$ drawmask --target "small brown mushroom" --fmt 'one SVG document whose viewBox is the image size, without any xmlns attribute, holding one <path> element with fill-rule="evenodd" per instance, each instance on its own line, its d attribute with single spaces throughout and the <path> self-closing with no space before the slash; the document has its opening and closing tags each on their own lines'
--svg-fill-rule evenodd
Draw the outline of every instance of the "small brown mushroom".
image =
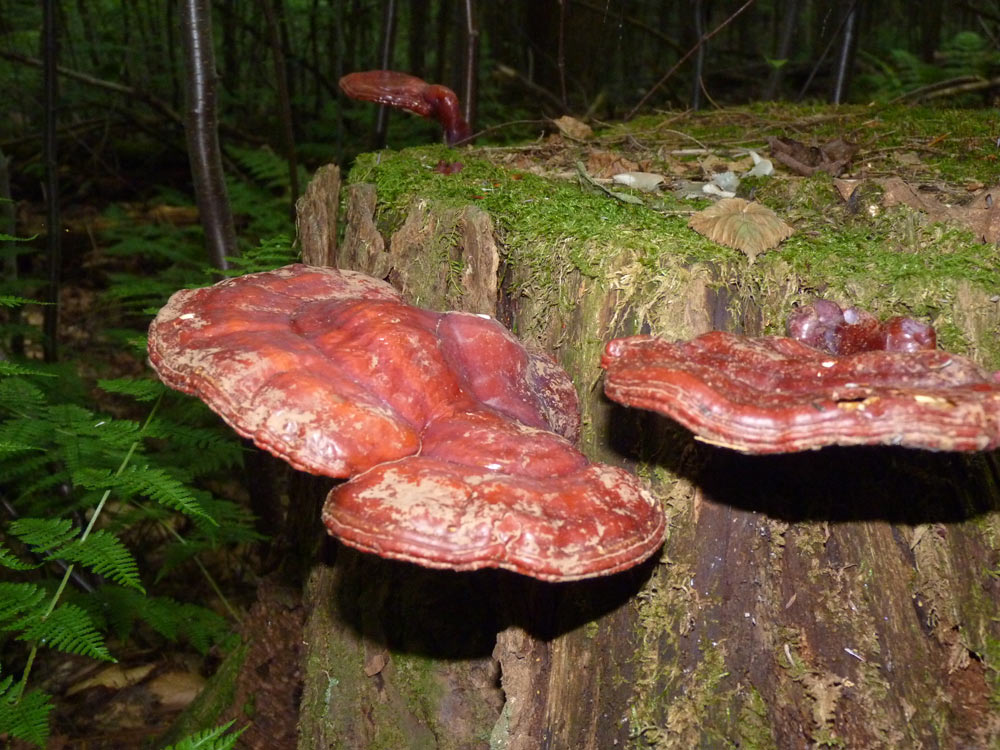
<svg viewBox="0 0 1000 750">
<path fill-rule="evenodd" d="M 603 360 L 606 395 L 622 404 L 657 411 L 685 425 L 702 441 L 750 453 L 796 452 L 831 445 L 885 444 L 944 451 L 990 450 L 1000 445 L 1000 373 L 988 373 L 966 358 L 931 349 L 912 352 L 876 350 L 841 356 L 823 352 L 790 338 L 770 337 L 751 338 L 715 330 L 687 342 L 671 342 L 646 335 L 609 341 Z"/>
<path fill-rule="evenodd" d="M 437 313 L 408 306 L 388 284 L 356 272 L 298 265 L 223 281 L 209 288 L 177 291 L 150 326 L 150 362 L 167 385 L 201 398 L 241 434 L 300 469 L 333 477 L 357 477 L 331 491 L 322 515 L 329 530 L 350 545 L 388 557 L 455 569 L 502 567 L 548 580 L 566 580 L 615 572 L 642 561 L 661 545 L 665 527 L 661 508 L 631 474 L 591 463 L 571 445 L 580 432 L 577 395 L 567 374 L 547 356 L 527 352 L 507 330 L 489 317 L 462 313 Z"/>
</svg>

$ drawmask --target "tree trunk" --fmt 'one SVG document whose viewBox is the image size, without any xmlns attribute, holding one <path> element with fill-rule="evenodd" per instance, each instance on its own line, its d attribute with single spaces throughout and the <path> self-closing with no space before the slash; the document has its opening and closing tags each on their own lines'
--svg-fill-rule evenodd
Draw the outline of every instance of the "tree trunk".
<svg viewBox="0 0 1000 750">
<path fill-rule="evenodd" d="M 782 263 L 689 263 L 660 254 L 655 275 L 647 275 L 634 249 L 623 247 L 598 278 L 527 262 L 518 247 L 499 246 L 491 219 L 476 206 L 445 208 L 414 196 L 407 211 L 378 210 L 374 186 L 357 184 L 347 188 L 345 239 L 336 250 L 337 264 L 391 279 L 416 305 L 494 313 L 530 345 L 557 352 L 580 392 L 585 429 L 581 448 L 593 459 L 632 467 L 648 482 L 667 510 L 670 532 L 662 554 L 626 574 L 568 584 L 547 584 L 504 572 L 447 573 L 379 559 L 334 545 L 330 561 L 314 569 L 307 594 L 305 687 L 300 718 L 300 748 L 457 748 L 553 749 L 778 747 L 923 748 L 987 747 L 1000 739 L 996 670 L 1000 662 L 998 470 L 995 454 L 935 454 L 891 448 L 828 449 L 799 455 L 751 457 L 700 443 L 671 420 L 614 405 L 601 396 L 599 358 L 607 339 L 641 331 L 679 339 L 717 328 L 759 334 L 763 320 L 774 320 L 787 296 L 820 286 L 827 267 L 804 279 Z M 977 346 L 999 322 L 985 290 L 956 281 L 949 319 Z M 553 305 L 545 293 L 511 293 L 541 287 L 534 275 L 552 272 L 560 281 L 556 294 L 568 304 Z"/>
</svg>

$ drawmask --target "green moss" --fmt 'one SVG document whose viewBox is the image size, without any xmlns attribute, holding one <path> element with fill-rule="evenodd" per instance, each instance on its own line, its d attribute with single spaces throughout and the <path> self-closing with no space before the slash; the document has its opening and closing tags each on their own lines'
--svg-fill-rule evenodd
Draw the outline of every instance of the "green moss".
<svg viewBox="0 0 1000 750">
<path fill-rule="evenodd" d="M 747 750 L 769 750 L 778 746 L 771 726 L 766 702 L 761 694 L 752 685 L 744 691 L 744 701 L 740 709 L 737 724 L 739 743 L 737 747 Z"/>
</svg>

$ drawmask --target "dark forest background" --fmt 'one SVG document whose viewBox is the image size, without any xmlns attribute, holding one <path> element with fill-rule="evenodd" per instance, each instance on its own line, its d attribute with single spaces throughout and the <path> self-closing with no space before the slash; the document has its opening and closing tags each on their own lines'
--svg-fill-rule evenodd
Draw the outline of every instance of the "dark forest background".
<svg viewBox="0 0 1000 750">
<path fill-rule="evenodd" d="M 212 3 L 223 142 L 228 149 L 289 149 L 283 126 L 288 117 L 297 158 L 309 168 L 333 161 L 343 164 L 370 145 L 375 108 L 340 96 L 336 81 L 347 72 L 385 67 L 406 71 L 467 95 L 468 11 L 478 34 L 478 58 L 474 62 L 476 128 L 498 141 L 532 137 L 544 128 L 543 119 L 568 113 L 606 121 L 633 115 L 641 101 L 643 110 L 725 106 L 763 100 L 865 102 L 891 99 L 944 80 L 966 85 L 968 93 L 949 104 L 988 104 L 1000 66 L 1000 3 L 799 0 L 739 2 L 622 2 L 586 0 L 512 0 L 507 2 L 322 0 L 222 1 Z M 79 1 L 56 4 L 61 66 L 59 112 L 63 162 L 91 166 L 76 180 L 103 199 L 157 182 L 182 184 L 186 163 L 182 122 L 184 75 L 178 0 L 111 2 Z M 41 2 L 0 2 L 0 96 L 7 116 L 0 119 L 0 148 L 14 160 L 14 189 L 20 199 L 37 197 L 42 111 Z M 400 147 L 437 137 L 436 127 L 417 118 L 396 116 L 390 145 Z M 664 82 L 663 75 L 687 54 L 691 56 Z M 718 32 L 698 47 L 699 36 Z"/>
<path fill-rule="evenodd" d="M 280 567 L 280 546 L 259 544 L 280 522 L 267 494 L 282 489 L 259 480 L 258 459 L 199 403 L 166 391 L 145 369 L 145 329 L 170 292 L 216 279 L 195 205 L 185 128 L 185 71 L 181 17 L 195 3 L 178 0 L 0 0 L 0 564 L 0 736 L 42 745 L 48 735 L 59 687 L 49 679 L 68 658 L 106 662 L 164 648 L 197 654 L 206 672 L 235 644 L 232 633 L 254 598 L 259 577 Z M 994 107 L 1000 87 L 1000 2 L 789 0 L 728 1 L 576 0 L 221 0 L 211 3 L 222 157 L 239 252 L 232 274 L 275 266 L 295 260 L 293 206 L 314 169 L 332 162 L 347 168 L 358 154 L 383 145 L 396 149 L 441 139 L 437 124 L 395 112 L 381 129 L 377 106 L 348 100 L 338 90 L 339 77 L 354 70 L 398 69 L 453 88 L 471 107 L 478 145 L 523 142 L 554 130 L 550 119 L 569 113 L 595 126 L 657 111 L 720 108 L 777 100 L 809 104 L 917 102 L 953 107 Z M 46 76 L 46 59 L 58 63 L 58 75 Z"/>
</svg>

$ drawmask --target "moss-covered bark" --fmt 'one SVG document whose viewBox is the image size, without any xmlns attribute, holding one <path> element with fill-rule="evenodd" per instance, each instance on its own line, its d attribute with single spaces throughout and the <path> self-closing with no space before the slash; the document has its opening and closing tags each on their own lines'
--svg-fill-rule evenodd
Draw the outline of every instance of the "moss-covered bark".
<svg viewBox="0 0 1000 750">
<path fill-rule="evenodd" d="M 453 577 L 338 550 L 333 569 L 320 568 L 314 576 L 301 747 L 565 748 L 986 747 L 1000 739 L 997 670 L 1000 664 L 998 471 L 995 454 L 956 456 L 883 448 L 829 449 L 802 455 L 750 457 L 701 444 L 669 420 L 612 405 L 601 395 L 599 357 L 608 338 L 642 331 L 679 339 L 713 328 L 776 333 L 792 304 L 810 299 L 818 289 L 885 315 L 920 310 L 932 316 L 947 345 L 998 368 L 996 287 L 963 261 L 938 266 L 931 247 L 906 247 L 929 273 L 900 272 L 897 247 L 854 247 L 858 219 L 842 216 L 846 245 L 828 245 L 801 235 L 752 264 L 647 211 L 469 159 L 459 175 L 427 175 L 440 155 L 433 148 L 358 162 L 350 190 L 370 197 L 362 210 L 350 200 L 341 263 L 373 254 L 343 251 L 352 236 L 380 237 L 376 269 L 425 307 L 482 309 L 483 289 L 494 288 L 495 314 L 530 344 L 555 353 L 577 383 L 584 415 L 583 449 L 595 459 L 629 466 L 647 480 L 667 508 L 671 530 L 661 556 L 635 571 L 601 580 L 554 586 L 492 571 Z M 830 184 L 819 177 L 803 186 L 824 196 Z M 493 218 L 476 208 L 476 231 L 461 229 L 475 203 Z M 500 268 L 480 258 L 495 240 Z"/>
</svg>

